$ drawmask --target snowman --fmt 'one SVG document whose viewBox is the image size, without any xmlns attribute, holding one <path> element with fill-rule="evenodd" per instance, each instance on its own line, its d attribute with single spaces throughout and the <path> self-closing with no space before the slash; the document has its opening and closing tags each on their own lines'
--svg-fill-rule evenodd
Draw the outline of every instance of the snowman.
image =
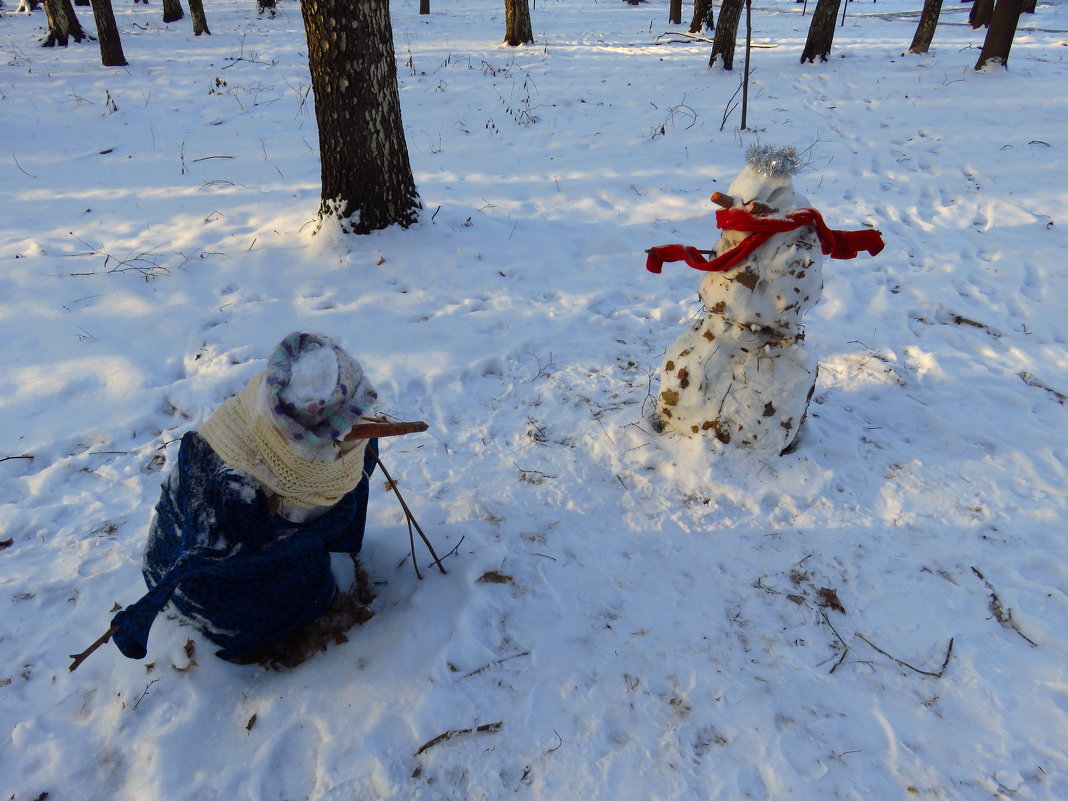
<svg viewBox="0 0 1068 801">
<path fill-rule="evenodd" d="M 673 244 L 649 249 L 648 270 L 658 273 L 664 261 L 683 261 L 707 273 L 699 288 L 702 313 L 668 350 L 661 369 L 657 414 L 665 429 L 689 435 L 712 436 L 721 442 L 782 453 L 794 447 L 816 384 L 816 360 L 805 342 L 803 317 L 820 299 L 823 284 L 822 263 L 825 252 L 837 258 L 852 258 L 861 248 L 875 254 L 883 247 L 879 232 L 872 230 L 853 232 L 832 231 L 795 191 L 792 177 L 803 164 L 795 149 L 753 146 L 747 155 L 747 164 L 725 194 L 715 193 L 712 201 L 723 207 L 716 217 L 723 234 L 711 252 Z"/>
</svg>

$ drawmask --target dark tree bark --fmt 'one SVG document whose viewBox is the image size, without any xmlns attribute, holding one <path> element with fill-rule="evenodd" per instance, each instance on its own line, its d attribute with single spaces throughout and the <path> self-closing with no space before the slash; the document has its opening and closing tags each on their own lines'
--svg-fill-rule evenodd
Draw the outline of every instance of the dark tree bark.
<svg viewBox="0 0 1068 801">
<path fill-rule="evenodd" d="M 840 0 L 818 0 L 810 25 L 806 42 L 801 58 L 801 63 L 812 62 L 817 58 L 821 61 L 827 61 L 831 50 Z"/>
<path fill-rule="evenodd" d="M 703 30 L 712 30 L 714 26 L 713 4 L 711 0 L 694 0 L 693 6 L 694 10 L 693 17 L 689 29 L 689 33 L 699 33 Z"/>
<path fill-rule="evenodd" d="M 179 0 L 162 0 L 163 10 L 163 22 L 168 24 L 184 18 L 184 11 Z"/>
<path fill-rule="evenodd" d="M 431 12 L 430 0 L 420 0 L 419 11 L 419 15 L 429 15 Z"/>
<path fill-rule="evenodd" d="M 97 29 L 102 61 L 104 67 L 127 66 L 128 62 L 125 58 L 118 29 L 116 23 L 111 0 L 92 0 L 91 4 Z"/>
<path fill-rule="evenodd" d="M 90 0 L 73 0 L 73 6 L 91 6 Z"/>
<path fill-rule="evenodd" d="M 974 0 L 972 7 L 969 12 L 969 22 L 973 29 L 989 26 L 994 6 L 994 0 Z"/>
<path fill-rule="evenodd" d="M 188 2 L 194 35 L 199 36 L 204 34 L 211 35 L 207 22 L 202 0 L 188 0 Z"/>
<path fill-rule="evenodd" d="M 979 70 L 991 63 L 999 63 L 1006 66 L 1012 42 L 1014 38 L 1023 4 L 1021 0 L 997 0 L 979 59 L 974 68 Z"/>
<path fill-rule="evenodd" d="M 928 52 L 935 32 L 943 0 L 925 0 L 918 26 L 909 49 L 910 54 L 924 54 Z"/>
<path fill-rule="evenodd" d="M 505 6 L 506 32 L 504 42 L 511 46 L 518 46 L 524 44 L 529 44 L 534 41 L 528 0 L 504 0 Z"/>
<path fill-rule="evenodd" d="M 721 58 L 724 70 L 733 70 L 733 61 L 736 44 L 737 29 L 744 4 L 744 0 L 723 0 L 720 9 L 719 22 L 716 28 L 713 47 L 709 62 L 709 67 L 714 67 L 717 58 Z"/>
<path fill-rule="evenodd" d="M 318 127 L 322 180 L 319 220 L 329 217 L 339 218 L 345 231 L 362 234 L 397 224 L 406 227 L 417 221 L 420 204 L 413 177 L 402 123 L 393 39 L 388 0 L 304 0 L 301 4 L 308 44 L 308 54 Z"/>
<path fill-rule="evenodd" d="M 258 15 L 266 15 L 273 19 L 276 15 L 277 0 L 257 0 Z"/>
<path fill-rule="evenodd" d="M 669 0 L 669 24 L 681 24 L 682 18 L 682 0 Z"/>
<path fill-rule="evenodd" d="M 87 37 L 78 20 L 70 0 L 44 0 L 45 13 L 48 26 L 48 35 L 42 43 L 43 47 L 61 46 L 66 47 L 70 38 L 74 39 L 77 44 Z"/>
<path fill-rule="evenodd" d="M 1029 13 L 1033 14 L 1036 13 L 1037 0 L 1024 0 L 1023 4 L 1022 13 Z"/>
</svg>

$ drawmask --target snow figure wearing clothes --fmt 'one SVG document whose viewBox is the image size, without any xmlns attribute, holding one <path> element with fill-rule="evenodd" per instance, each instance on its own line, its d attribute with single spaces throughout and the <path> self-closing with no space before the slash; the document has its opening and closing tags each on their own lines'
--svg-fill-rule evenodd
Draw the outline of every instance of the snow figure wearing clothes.
<svg viewBox="0 0 1068 801">
<path fill-rule="evenodd" d="M 149 534 L 142 568 L 149 593 L 113 618 L 114 640 L 123 655 L 144 658 L 151 624 L 168 602 L 220 647 L 219 657 L 238 661 L 314 620 L 331 606 L 337 591 L 328 553 L 359 551 L 364 536 L 369 476 L 375 466 L 377 439 L 345 440 L 350 428 L 366 414 L 377 396 L 357 363 L 328 336 L 295 332 L 282 341 L 269 358 L 267 367 L 236 396 L 222 404 L 200 428 L 183 436 L 176 467 L 165 481 Z"/>
<path fill-rule="evenodd" d="M 878 231 L 841 232 L 828 229 L 820 216 L 797 196 L 791 179 L 801 164 L 794 148 L 775 149 L 756 146 L 749 150 L 747 165 L 729 187 L 727 196 L 715 194 L 712 201 L 727 207 L 717 213 L 717 225 L 724 230 L 708 261 L 694 248 L 671 244 L 650 249 L 646 268 L 658 274 L 666 261 L 682 261 L 707 273 L 699 289 L 704 314 L 668 349 L 662 369 L 657 411 L 665 428 L 690 435 L 711 435 L 722 442 L 781 452 L 795 444 L 816 380 L 816 360 L 806 347 L 802 318 L 821 297 L 823 254 L 852 259 L 860 248 L 874 254 L 883 248 Z"/>
</svg>

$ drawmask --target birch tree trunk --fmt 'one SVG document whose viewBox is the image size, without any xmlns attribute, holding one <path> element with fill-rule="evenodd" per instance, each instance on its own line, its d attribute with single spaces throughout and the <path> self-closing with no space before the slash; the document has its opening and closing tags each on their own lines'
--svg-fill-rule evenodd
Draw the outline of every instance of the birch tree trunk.
<svg viewBox="0 0 1068 801">
<path fill-rule="evenodd" d="M 723 0 L 720 10 L 719 22 L 716 28 L 713 47 L 709 62 L 709 67 L 714 66 L 718 57 L 722 59 L 723 68 L 728 71 L 733 69 L 733 61 L 736 44 L 737 29 L 744 4 L 744 0 Z"/>
<path fill-rule="evenodd" d="M 48 35 L 42 43 L 43 47 L 61 46 L 66 47 L 70 38 L 74 39 L 77 44 L 87 37 L 75 13 L 71 0 L 44 0 L 45 11 L 48 28 Z"/>
</svg>

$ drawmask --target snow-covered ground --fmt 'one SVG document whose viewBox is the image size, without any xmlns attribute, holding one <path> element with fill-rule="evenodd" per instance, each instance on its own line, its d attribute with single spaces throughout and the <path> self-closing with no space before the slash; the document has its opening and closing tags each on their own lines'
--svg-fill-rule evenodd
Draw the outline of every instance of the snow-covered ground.
<svg viewBox="0 0 1068 801">
<path fill-rule="evenodd" d="M 740 75 L 707 68 L 708 44 L 665 44 L 667 2 L 540 0 L 533 12 L 535 46 L 504 48 L 500 0 L 435 0 L 432 16 L 419 17 L 415 0 L 393 3 L 404 124 L 424 211 L 419 225 L 358 238 L 311 231 L 319 197 L 317 144 L 299 7 L 286 1 L 274 20 L 256 18 L 252 0 L 208 4 L 211 36 L 193 37 L 188 20 L 163 26 L 158 5 L 115 5 L 129 68 L 101 69 L 95 43 L 39 49 L 44 13 L 0 15 L 0 343 L 0 800 L 247 799 L 251 801 L 744 799 L 1068 799 L 1068 514 L 1068 234 L 1068 3 L 1044 3 L 1024 18 L 1007 69 L 972 70 L 984 35 L 966 26 L 966 6 L 948 0 L 929 56 L 907 56 L 920 1 L 851 2 L 828 64 L 799 65 L 809 18 L 789 0 L 756 3 L 754 70 L 747 132 L 735 112 L 722 124 Z M 431 423 L 429 432 L 384 443 L 383 457 L 450 571 L 414 578 L 401 509 L 376 479 L 363 560 L 376 584 L 375 618 L 294 671 L 222 663 L 193 628 L 158 619 L 145 662 L 127 661 L 110 644 L 70 674 L 67 659 L 106 630 L 112 607 L 141 597 L 140 555 L 148 522 L 179 437 L 262 368 L 270 347 L 294 328 L 334 335 L 364 364 L 390 413 Z M 812 149 L 795 185 L 835 228 L 879 227 L 888 247 L 876 258 L 824 262 L 824 299 L 807 317 L 807 340 L 822 368 L 799 450 L 783 457 L 655 432 L 650 423 L 662 355 L 696 312 L 700 274 L 679 263 L 647 274 L 643 249 L 675 241 L 707 248 L 718 238 L 708 194 L 727 188 L 753 142 Z"/>
</svg>

